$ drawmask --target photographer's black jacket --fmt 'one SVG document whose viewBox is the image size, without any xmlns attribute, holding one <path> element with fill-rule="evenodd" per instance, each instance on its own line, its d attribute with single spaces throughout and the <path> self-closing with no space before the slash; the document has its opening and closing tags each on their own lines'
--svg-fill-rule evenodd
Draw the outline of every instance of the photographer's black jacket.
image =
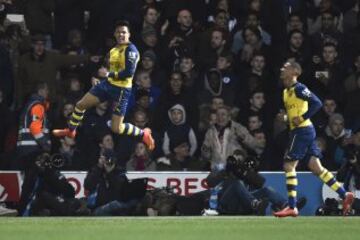
<svg viewBox="0 0 360 240">
<path fill-rule="evenodd" d="M 104 169 L 102 169 L 95 165 L 88 173 L 85 179 L 84 184 L 84 188 L 91 193 L 97 192 L 95 207 L 101 206 L 110 202 L 114 200 L 121 200 L 121 194 L 124 189 L 128 183 L 128 180 L 123 170 L 116 168 L 109 173 L 106 173 Z"/>
<path fill-rule="evenodd" d="M 207 181 L 207 185 L 211 188 L 213 188 L 222 182 L 229 180 L 235 180 L 236 178 L 233 174 L 229 173 L 225 170 L 220 170 L 222 171 L 213 171 L 208 175 L 206 179 Z"/>
<path fill-rule="evenodd" d="M 70 199 L 75 197 L 75 191 L 71 184 L 67 182 L 66 178 L 57 170 L 50 168 L 41 169 L 35 165 L 32 168 L 26 171 L 25 178 L 22 187 L 22 192 L 20 201 L 19 206 L 19 214 L 22 215 L 27 205 L 31 202 L 34 195 L 40 200 L 39 196 L 44 193 L 48 193 L 54 197 L 60 197 L 64 199 Z"/>
</svg>

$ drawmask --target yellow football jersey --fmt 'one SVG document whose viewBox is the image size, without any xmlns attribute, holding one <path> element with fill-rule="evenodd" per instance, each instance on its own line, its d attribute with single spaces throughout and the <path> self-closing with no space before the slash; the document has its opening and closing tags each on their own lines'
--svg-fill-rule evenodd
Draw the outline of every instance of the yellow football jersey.
<svg viewBox="0 0 360 240">
<path fill-rule="evenodd" d="M 309 106 L 308 105 L 308 101 L 307 101 L 300 97 L 301 95 L 306 94 L 307 94 L 308 89 L 307 88 L 303 88 L 304 85 L 298 83 L 293 86 L 289 88 L 284 89 L 283 94 L 283 99 L 290 127 L 291 130 L 295 128 L 297 128 L 293 125 L 292 120 L 295 117 L 303 117 L 303 113 L 304 115 L 308 110 Z M 304 127 L 312 125 L 312 123 L 310 119 L 305 119 L 298 127 Z"/>
<path fill-rule="evenodd" d="M 117 46 L 111 49 L 109 55 L 109 71 L 112 75 L 108 77 L 108 81 L 112 84 L 119 87 L 130 88 L 132 87 L 132 82 L 133 78 L 136 68 L 138 62 L 140 58 L 139 53 L 135 46 L 131 42 L 130 44 Z"/>
</svg>

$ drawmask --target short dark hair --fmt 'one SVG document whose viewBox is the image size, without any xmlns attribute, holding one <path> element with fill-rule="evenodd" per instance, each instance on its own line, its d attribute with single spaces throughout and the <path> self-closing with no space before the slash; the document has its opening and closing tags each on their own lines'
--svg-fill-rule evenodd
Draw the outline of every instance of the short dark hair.
<svg viewBox="0 0 360 240">
<path fill-rule="evenodd" d="M 119 27 L 127 27 L 130 33 L 131 31 L 130 23 L 128 21 L 124 20 L 119 20 L 115 22 L 115 29 Z"/>
<path fill-rule="evenodd" d="M 149 9 L 153 9 L 157 11 L 159 14 L 159 9 L 153 4 L 149 4 L 151 5 L 147 5 L 143 7 L 142 12 L 142 14 L 144 17 L 147 13 Z"/>
<path fill-rule="evenodd" d="M 231 111 L 231 107 L 227 105 L 222 105 L 224 106 L 219 106 L 217 110 L 216 109 L 216 113 L 217 111 L 223 109 L 230 113 Z"/>
<path fill-rule="evenodd" d="M 181 12 L 186 11 L 190 13 L 192 17 L 193 15 L 193 14 L 191 10 L 187 8 L 183 8 L 179 9 L 176 16 L 178 17 L 180 13 Z"/>
<path fill-rule="evenodd" d="M 256 35 L 259 40 L 263 39 L 262 38 L 260 30 L 256 27 L 250 27 L 248 26 L 244 28 L 242 32 L 242 36 L 244 40 L 246 39 L 246 35 L 245 34 L 246 30 L 250 30 L 251 31 Z"/>
<path fill-rule="evenodd" d="M 326 14 L 328 14 L 332 16 L 333 17 L 337 16 L 336 15 L 334 11 L 332 10 L 327 10 L 321 13 L 321 17 Z"/>
<path fill-rule="evenodd" d="M 263 93 L 265 96 L 265 92 L 263 88 L 262 87 L 258 87 L 256 88 L 252 91 L 251 92 L 249 96 L 251 99 L 255 94 L 259 93 Z"/>
<path fill-rule="evenodd" d="M 211 33 L 212 34 L 215 32 L 220 32 L 222 35 L 222 39 L 228 41 L 228 38 L 229 36 L 227 31 L 223 29 L 217 27 L 213 29 Z"/>
<path fill-rule="evenodd" d="M 266 136 L 265 131 L 261 128 L 257 128 L 259 129 L 255 129 L 250 132 L 252 136 L 253 135 L 254 136 L 256 134 L 260 134 L 261 133 L 265 135 L 266 138 Z"/>
<path fill-rule="evenodd" d="M 135 115 L 139 114 L 143 114 L 148 121 L 148 113 L 144 110 L 141 108 L 136 108 L 134 111 L 133 113 L 132 111 L 131 118 L 133 122 L 135 118 Z"/>
<path fill-rule="evenodd" d="M 288 35 L 289 39 L 293 36 L 292 35 L 297 33 L 302 35 L 304 38 L 304 32 L 301 31 L 297 29 L 293 29 L 295 30 L 291 30 Z"/>
<path fill-rule="evenodd" d="M 251 117 L 257 117 L 261 122 L 262 120 L 262 119 L 259 113 L 254 112 L 252 113 L 249 115 L 248 114 L 248 119 Z"/>
<path fill-rule="evenodd" d="M 292 12 L 289 16 L 288 18 L 291 19 L 293 17 L 298 17 L 303 23 L 303 19 L 302 14 L 301 14 L 298 12 Z"/>
<path fill-rule="evenodd" d="M 144 89 L 138 89 L 135 94 L 135 101 L 137 101 L 141 99 L 143 97 L 150 97 L 150 92 Z"/>
<path fill-rule="evenodd" d="M 185 77 L 183 73 L 177 70 L 172 70 L 174 71 L 170 72 L 169 77 L 169 81 L 173 75 L 176 74 L 180 76 L 182 81 L 183 81 Z"/>
<path fill-rule="evenodd" d="M 227 15 L 227 12 L 225 10 L 221 9 L 216 9 L 214 15 L 215 18 L 218 14 L 223 13 L 226 15 Z"/>
<path fill-rule="evenodd" d="M 323 51 L 325 47 L 334 47 L 334 48 L 337 52 L 337 45 L 331 42 L 327 42 L 323 44 L 322 49 Z"/>
<path fill-rule="evenodd" d="M 234 59 L 233 55 L 231 51 L 224 51 L 218 56 L 221 57 L 226 58 L 227 61 L 232 64 L 234 60 Z"/>
<path fill-rule="evenodd" d="M 266 58 L 264 52 L 257 50 L 255 50 L 251 59 L 252 60 L 256 57 L 260 56 L 263 57 L 266 62 Z"/>
<path fill-rule="evenodd" d="M 256 16 L 259 21 L 260 19 L 260 17 L 258 12 L 252 10 L 250 11 L 249 11 L 246 17 L 247 20 L 251 14 L 252 15 Z"/>
<path fill-rule="evenodd" d="M 196 60 L 193 54 L 186 52 L 180 56 L 180 61 L 182 61 L 184 59 L 191 59 L 192 63 L 193 63 L 195 67 L 196 63 Z"/>
<path fill-rule="evenodd" d="M 113 137 L 112 132 L 108 129 L 104 127 L 100 127 L 102 128 L 99 128 L 96 134 L 96 137 L 97 141 L 99 144 L 103 142 L 105 136 L 110 135 L 112 137 Z"/>
</svg>

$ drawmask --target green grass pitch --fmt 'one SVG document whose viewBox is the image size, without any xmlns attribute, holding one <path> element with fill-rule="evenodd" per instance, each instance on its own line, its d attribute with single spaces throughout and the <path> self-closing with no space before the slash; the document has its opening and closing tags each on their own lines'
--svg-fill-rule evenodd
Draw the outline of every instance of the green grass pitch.
<svg viewBox="0 0 360 240">
<path fill-rule="evenodd" d="M 360 218 L 356 217 L 305 217 L 278 219 L 271 217 L 172 217 L 142 218 L 132 217 L 86 218 L 14 218 L 0 218 L 0 239 L 6 240 L 17 239 L 35 240 L 50 239 L 78 240 L 82 239 L 86 240 L 97 239 L 105 240 L 112 239 L 124 240 L 128 239 L 163 240 L 179 239 L 183 240 L 192 239 L 196 240 L 203 239 L 209 240 L 238 239 L 251 240 L 255 239 L 270 240 L 292 240 L 303 239 L 310 240 L 321 239 L 330 240 L 339 239 L 343 240 L 352 239 L 360 239 Z"/>
</svg>

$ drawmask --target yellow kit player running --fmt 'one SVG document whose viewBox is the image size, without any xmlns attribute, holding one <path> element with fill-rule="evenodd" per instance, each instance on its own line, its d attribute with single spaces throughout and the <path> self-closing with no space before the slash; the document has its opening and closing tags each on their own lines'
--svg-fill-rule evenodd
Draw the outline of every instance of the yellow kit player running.
<svg viewBox="0 0 360 240">
<path fill-rule="evenodd" d="M 296 167 L 299 161 L 307 161 L 308 168 L 333 190 L 336 191 L 343 200 L 343 214 L 347 216 L 354 200 L 354 194 L 345 190 L 335 178 L 332 173 L 323 167 L 320 161 L 321 153 L 315 141 L 316 135 L 315 129 L 310 120 L 311 117 L 321 108 L 322 104 L 318 97 L 311 92 L 306 86 L 298 82 L 297 79 L 301 74 L 302 70 L 300 65 L 295 62 L 286 62 L 281 69 L 281 78 L 285 88 L 283 92 L 283 99 L 286 111 L 285 117 L 289 123 L 290 127 L 290 139 L 288 149 L 284 161 L 284 168 L 286 176 L 286 183 L 288 194 L 288 200 L 289 206 L 277 212 L 273 212 L 275 217 L 285 217 L 290 216 L 294 217 L 298 216 L 298 209 L 296 208 L 297 186 Z"/>
</svg>

